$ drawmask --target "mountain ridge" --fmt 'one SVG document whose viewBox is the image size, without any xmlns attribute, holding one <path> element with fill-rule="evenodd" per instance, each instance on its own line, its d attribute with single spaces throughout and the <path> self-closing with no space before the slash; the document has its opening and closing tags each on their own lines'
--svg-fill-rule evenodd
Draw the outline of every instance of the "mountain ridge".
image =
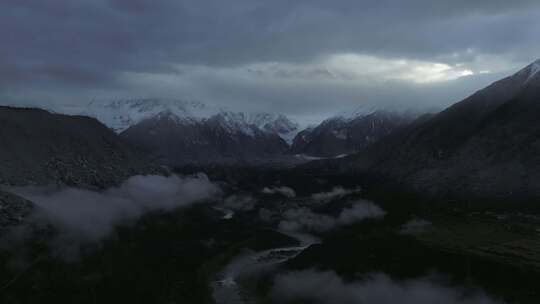
<svg viewBox="0 0 540 304">
<path fill-rule="evenodd" d="M 325 120 L 318 125 L 314 127 L 303 130 L 296 136 L 290 149 L 290 153 L 306 155 L 314 157 L 333 157 L 355 153 L 406 125 L 412 121 L 415 116 L 393 111 L 377 110 L 362 112 L 355 111 L 350 115 L 345 116 L 341 115 L 335 116 Z"/>
<path fill-rule="evenodd" d="M 381 176 L 418 193 L 445 197 L 514 199 L 518 200 L 533 197 L 540 197 L 540 125 L 537 118 L 540 113 L 540 74 L 533 69 L 537 61 L 510 76 L 499 80 L 435 115 L 419 119 L 408 126 L 369 147 L 364 151 L 347 158 L 323 164 L 311 164 L 322 168 L 329 166 L 344 171 L 363 173 L 368 175 Z"/>
</svg>

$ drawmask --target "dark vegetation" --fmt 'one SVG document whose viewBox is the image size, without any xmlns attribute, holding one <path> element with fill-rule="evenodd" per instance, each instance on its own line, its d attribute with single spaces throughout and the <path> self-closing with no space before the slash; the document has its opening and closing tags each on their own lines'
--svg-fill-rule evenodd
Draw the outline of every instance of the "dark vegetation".
<svg viewBox="0 0 540 304">
<path fill-rule="evenodd" d="M 204 204 L 170 213 L 158 212 L 146 215 L 134 225 L 118 227 L 114 234 L 99 244 L 88 244 L 82 247 L 80 260 L 68 261 L 51 254 L 50 233 L 27 240 L 29 247 L 24 251 L 1 250 L 0 303 L 116 303 L 121 302 L 144 303 L 212 303 L 209 284 L 217 273 L 246 247 L 256 251 L 279 247 L 296 245 L 296 241 L 272 230 L 272 226 L 257 219 L 257 209 L 239 213 L 231 220 L 221 220 L 222 213 Z M 494 215 L 512 211 L 513 215 L 501 220 L 487 213 L 490 208 L 485 208 L 480 212 L 463 204 L 455 204 L 449 201 L 437 204 L 405 192 L 387 191 L 368 182 L 361 194 L 337 200 L 315 208 L 315 212 L 334 214 L 343 208 L 349 200 L 361 197 L 373 200 L 388 213 L 383 221 L 370 220 L 319 234 L 323 244 L 313 245 L 298 256 L 280 267 L 277 271 L 314 268 L 334 270 L 347 280 L 361 279 L 363 275 L 377 271 L 384 272 L 396 279 L 411 279 L 438 272 L 449 278 L 446 284 L 481 288 L 512 303 L 536 303 L 539 298 L 536 283 L 540 277 L 540 246 L 536 243 L 538 222 L 534 220 L 526 221 L 517 214 L 515 208 L 493 208 Z M 220 184 L 226 194 L 251 193 L 258 197 L 261 205 L 271 209 L 274 201 L 290 206 L 308 200 L 312 193 L 329 191 L 336 185 L 352 188 L 360 184 L 361 177 L 350 175 L 320 175 L 288 169 L 245 167 L 214 167 L 204 169 L 212 180 Z M 273 279 L 272 272 L 245 285 L 261 303 L 268 302 Z M 400 227 L 413 218 L 423 218 L 432 222 L 433 226 L 428 233 L 413 236 L 399 234 Z M 288 186 L 296 190 L 298 198 L 290 199 L 259 194 L 262 187 L 279 185 Z M 202 168 L 188 167 L 176 170 L 180 173 L 199 172 Z M 24 258 L 25 264 L 14 263 L 13 257 Z"/>
<path fill-rule="evenodd" d="M 46 236 L 36 239 L 27 240 L 30 248 L 24 257 L 26 261 L 22 267 L 12 268 L 13 264 L 12 259 L 20 257 L 21 252 L 2 251 L 0 255 L 1 262 L 0 281 L 0 303 L 208 303 L 212 302 L 209 281 L 214 273 L 241 250 L 247 248 L 258 250 L 289 245 L 295 245 L 296 241 L 273 231 L 236 221 L 221 221 L 216 215 L 214 210 L 205 205 L 201 205 L 171 213 L 156 213 L 145 216 L 134 226 L 123 226 L 118 228 L 114 235 L 99 244 L 89 244 L 82 247 L 80 259 L 69 261 L 51 255 L 51 248 Z"/>
</svg>

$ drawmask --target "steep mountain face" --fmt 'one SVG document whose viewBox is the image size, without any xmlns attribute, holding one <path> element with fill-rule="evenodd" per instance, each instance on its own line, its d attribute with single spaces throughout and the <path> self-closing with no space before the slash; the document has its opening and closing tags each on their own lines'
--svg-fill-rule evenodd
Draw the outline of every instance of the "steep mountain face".
<svg viewBox="0 0 540 304">
<path fill-rule="evenodd" d="M 347 117 L 339 116 L 326 120 L 316 127 L 307 129 L 301 132 L 296 136 L 290 149 L 290 153 L 295 154 L 301 154 L 318 157 L 334 157 L 342 155 L 355 153 L 411 122 L 413 116 L 398 113 L 383 111 L 375 111 L 367 114 L 358 114 Z"/>
<path fill-rule="evenodd" d="M 283 115 L 271 113 L 240 113 L 228 111 L 207 105 L 197 101 L 191 101 L 171 99 L 127 99 L 101 102 L 95 101 L 90 103 L 82 109 L 77 109 L 74 113 L 85 115 L 96 118 L 116 132 L 121 133 L 130 127 L 138 124 L 143 121 L 156 117 L 165 113 L 174 116 L 176 120 L 186 125 L 201 123 L 216 115 L 226 116 L 230 126 L 238 128 L 245 128 L 245 132 L 251 132 L 252 127 L 254 126 L 265 132 L 278 135 L 287 141 L 291 141 L 298 131 L 299 125 L 293 122 Z"/>
<path fill-rule="evenodd" d="M 195 121 L 189 121 L 182 119 L 170 112 L 163 112 L 157 116 L 144 120 L 122 132 L 121 136 L 127 141 L 151 153 L 162 163 L 175 166 L 190 163 L 202 163 L 253 160 L 262 160 L 283 154 L 287 150 L 288 146 L 284 140 L 276 133 L 264 131 L 255 124 L 250 122 L 249 117 L 242 113 L 221 112 L 206 119 Z"/>
<path fill-rule="evenodd" d="M 343 169 L 352 167 L 361 172 L 368 172 L 389 177 L 403 185 L 425 193 L 439 195 L 474 196 L 490 198 L 527 198 L 540 196 L 540 122 L 538 118 L 540 114 L 540 60 L 515 74 L 491 85 L 432 117 L 420 119 L 405 129 L 395 133 L 369 148 L 364 152 L 341 161 L 340 165 Z"/>
<path fill-rule="evenodd" d="M 43 110 L 23 108 L 0 107 L 0 176 L 0 184 L 21 186 L 32 185 L 63 184 L 73 186 L 96 188 L 103 188 L 118 184 L 131 175 L 161 172 L 160 168 L 151 165 L 142 153 L 125 143 L 109 129 L 94 119 L 88 117 L 53 114 Z"/>
</svg>

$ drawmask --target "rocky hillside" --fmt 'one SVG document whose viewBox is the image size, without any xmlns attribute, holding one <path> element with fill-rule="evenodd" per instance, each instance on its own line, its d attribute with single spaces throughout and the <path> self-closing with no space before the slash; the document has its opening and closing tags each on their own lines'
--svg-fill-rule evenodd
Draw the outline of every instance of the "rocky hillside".
<svg viewBox="0 0 540 304">
<path fill-rule="evenodd" d="M 0 191 L 0 237 L 8 229 L 21 223 L 31 212 L 33 208 L 33 204 L 30 202 L 20 197 L 10 193 Z"/>
<path fill-rule="evenodd" d="M 143 154 L 121 140 L 116 134 L 93 118 L 52 114 L 44 110 L 24 108 L 0 107 L 0 166 L 0 184 L 21 186 L 31 185 L 63 184 L 73 186 L 93 188 L 103 188 L 118 184 L 132 175 L 161 172 L 161 169 L 150 164 Z"/>
<path fill-rule="evenodd" d="M 498 81 L 436 115 L 419 119 L 409 127 L 393 134 L 359 154 L 339 161 L 341 169 L 380 175 L 391 179 L 418 192 L 438 195 L 508 199 L 527 199 L 533 197 L 540 197 L 540 110 L 540 60 L 513 75 Z"/>
<path fill-rule="evenodd" d="M 318 157 L 333 157 L 355 153 L 411 122 L 414 116 L 394 112 L 384 111 L 372 111 L 374 112 L 358 114 L 348 117 L 339 116 L 328 119 L 324 121 L 316 127 L 307 129 L 301 132 L 296 136 L 290 149 L 290 153 Z"/>
</svg>

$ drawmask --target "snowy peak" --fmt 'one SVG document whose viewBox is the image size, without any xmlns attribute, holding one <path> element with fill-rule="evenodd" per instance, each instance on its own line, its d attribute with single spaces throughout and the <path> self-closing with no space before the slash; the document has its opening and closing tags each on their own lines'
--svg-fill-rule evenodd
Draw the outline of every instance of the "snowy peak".
<svg viewBox="0 0 540 304">
<path fill-rule="evenodd" d="M 266 113 L 251 113 L 248 118 L 249 123 L 253 124 L 261 129 L 270 131 L 278 133 L 286 133 L 298 129 L 298 124 L 289 120 L 286 116 L 282 114 Z"/>
<path fill-rule="evenodd" d="M 528 81 L 536 76 L 540 71 L 540 59 L 531 64 L 531 65 L 526 68 L 528 68 L 529 76 L 527 80 Z"/>
<path fill-rule="evenodd" d="M 193 124 L 211 120 L 217 123 L 230 133 L 242 133 L 252 136 L 258 131 L 275 134 L 290 142 L 299 130 L 298 124 L 289 120 L 285 115 L 270 113 L 255 113 L 235 112 L 210 106 L 198 101 L 171 99 L 123 99 L 110 101 L 94 101 L 88 104 L 79 114 L 95 117 L 118 133 L 122 132 L 144 120 L 155 118 L 161 119 L 166 118 L 180 124 Z"/>
<path fill-rule="evenodd" d="M 254 136 L 258 128 L 254 125 L 249 123 L 247 119 L 247 114 L 240 112 L 231 112 L 221 111 L 221 112 L 209 118 L 208 121 L 212 121 L 225 130 L 231 134 L 236 134 L 241 133 L 245 134 L 249 136 Z"/>
<path fill-rule="evenodd" d="M 292 121 L 283 114 L 265 113 L 251 113 L 248 118 L 248 122 L 263 131 L 280 135 L 281 137 L 289 143 L 291 143 L 294 138 L 299 131 L 299 124 Z"/>
<path fill-rule="evenodd" d="M 271 134 L 275 134 L 283 138 L 286 142 L 290 143 L 299 130 L 299 125 L 281 114 L 267 113 L 252 113 L 234 112 L 220 111 L 218 114 L 214 115 L 208 119 L 216 122 L 226 130 L 231 133 L 238 133 L 240 132 L 251 136 L 255 136 L 257 132 L 262 132 Z"/>
<path fill-rule="evenodd" d="M 365 106 L 360 106 L 355 109 L 351 111 L 348 111 L 342 112 L 338 114 L 331 118 L 329 119 L 336 120 L 341 120 L 347 122 L 363 117 L 367 116 L 377 111 L 377 108 L 373 107 Z"/>
<path fill-rule="evenodd" d="M 540 59 L 539 59 L 522 69 L 512 76 L 512 78 L 517 78 L 521 80 L 523 84 L 527 84 L 528 83 L 539 75 L 540 69 Z"/>
<path fill-rule="evenodd" d="M 195 101 L 156 99 L 123 99 L 106 102 L 102 101 L 94 101 L 88 104 L 81 114 L 87 115 L 96 118 L 114 130 L 119 133 L 123 131 L 131 126 L 149 118 L 155 117 L 164 113 L 175 116 L 180 120 L 184 120 L 188 122 L 202 119 L 216 112 L 216 110 L 210 108 L 201 102 Z"/>
</svg>

